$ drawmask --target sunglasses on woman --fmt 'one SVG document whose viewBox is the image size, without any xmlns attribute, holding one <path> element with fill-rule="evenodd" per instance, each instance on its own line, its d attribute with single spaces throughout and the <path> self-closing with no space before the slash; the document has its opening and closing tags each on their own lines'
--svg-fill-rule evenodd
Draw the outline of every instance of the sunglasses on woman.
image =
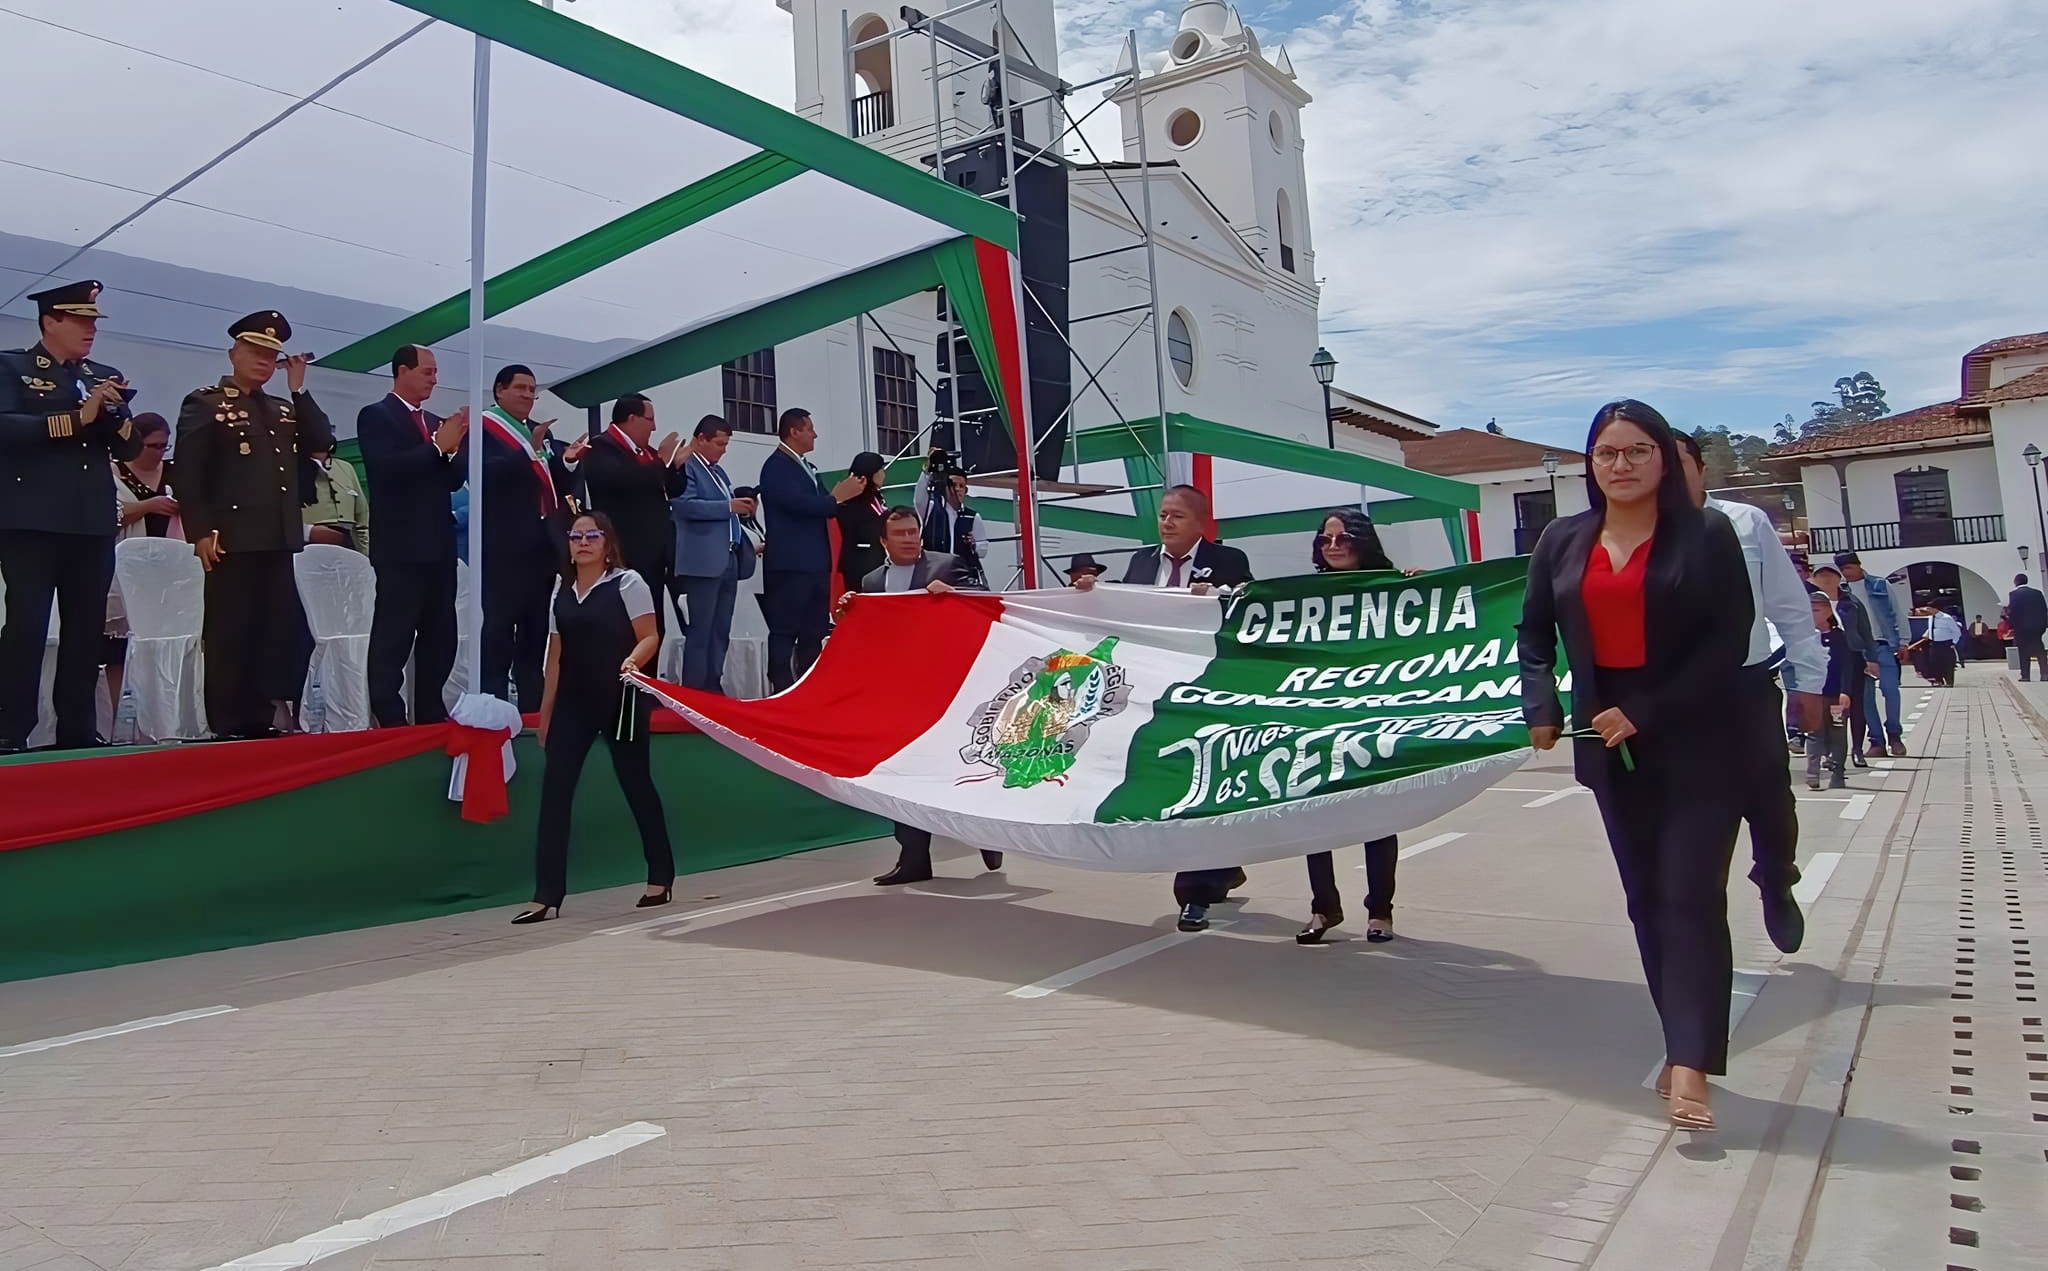
<svg viewBox="0 0 2048 1271">
<path fill-rule="evenodd" d="M 1355 535 L 1344 532 L 1334 534 L 1319 536 L 1317 540 L 1324 548 L 1339 548 L 1355 542 Z"/>
<path fill-rule="evenodd" d="M 596 529 L 588 530 L 572 530 L 567 532 L 567 540 L 572 543 L 594 543 L 601 542 L 604 537 L 604 531 Z"/>
</svg>

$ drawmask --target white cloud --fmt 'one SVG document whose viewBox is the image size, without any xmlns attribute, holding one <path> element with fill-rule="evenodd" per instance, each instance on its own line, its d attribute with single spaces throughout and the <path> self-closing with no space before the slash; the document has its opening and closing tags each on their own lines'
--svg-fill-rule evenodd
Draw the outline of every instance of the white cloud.
<svg viewBox="0 0 2048 1271">
<path fill-rule="evenodd" d="M 1317 265 L 1326 278 L 1324 324 L 1350 387 L 1449 423 L 1497 417 L 1531 435 L 1570 436 L 1597 401 L 1620 392 L 1688 401 L 1769 400 L 1795 411 L 1847 369 L 1877 371 L 1900 408 L 1953 394 L 1959 355 L 1980 340 L 2048 327 L 2048 256 L 2040 235 L 2048 184 L 2038 128 L 2048 86 L 2048 10 L 2028 0 L 1439 0 L 1356 0 L 1325 16 L 1273 25 L 1245 7 L 1268 50 L 1285 43 L 1316 102 L 1305 114 Z M 566 11 L 780 105 L 792 94 L 791 20 L 769 0 L 579 0 Z M 1062 71 L 1072 81 L 1108 71 L 1127 28 L 1138 27 L 1147 52 L 1163 47 L 1178 10 L 1136 0 L 1079 0 L 1061 5 Z M 1664 338 L 1653 355 L 1597 333 L 1653 322 Z M 1106 158 L 1117 144 L 1114 111 L 1102 111 L 1089 132 Z M 1697 347 L 1667 337 L 1694 325 Z"/>
</svg>

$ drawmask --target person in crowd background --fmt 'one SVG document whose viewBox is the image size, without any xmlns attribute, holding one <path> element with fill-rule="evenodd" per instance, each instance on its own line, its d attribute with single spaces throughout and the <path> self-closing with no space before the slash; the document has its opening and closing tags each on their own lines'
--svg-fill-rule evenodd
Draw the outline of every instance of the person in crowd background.
<svg viewBox="0 0 2048 1271">
<path fill-rule="evenodd" d="M 1360 508 L 1331 509 L 1311 545 L 1311 565 L 1315 572 L 1393 571 L 1396 567 L 1387 555 L 1370 519 Z M 1364 902 L 1368 920 L 1366 938 L 1369 943 L 1384 943 L 1394 939 L 1392 918 L 1399 850 L 1398 836 L 1386 836 L 1363 843 L 1368 890 Z M 1341 892 L 1336 881 L 1333 852 L 1313 853 L 1306 858 L 1312 894 L 1310 921 L 1295 938 L 1298 944 L 1318 944 L 1344 919 Z"/>
<path fill-rule="evenodd" d="M 958 559 L 948 554 L 930 552 L 923 543 L 923 520 L 912 507 L 899 506 L 888 509 L 883 518 L 884 560 L 856 581 L 860 593 L 893 593 L 922 592 L 941 594 L 966 587 L 967 574 Z M 931 832 L 899 822 L 894 824 L 894 836 L 899 844 L 899 857 L 891 870 L 873 880 L 878 886 L 894 886 L 929 881 L 933 876 L 931 857 Z M 993 871 L 1003 869 L 1003 853 L 982 848 L 980 854 L 986 870 Z M 842 596 L 841 605 L 851 598 Z"/>
<path fill-rule="evenodd" d="M 161 414 L 149 412 L 133 416 L 134 429 L 142 450 L 132 461 L 113 460 L 119 528 L 116 541 L 142 537 L 183 539 L 182 525 L 177 516 L 177 503 L 170 486 L 170 466 L 165 458 L 171 441 L 171 425 Z M 126 650 L 129 628 L 117 575 L 109 586 L 102 657 L 111 702 L 118 704 L 124 692 Z"/>
<path fill-rule="evenodd" d="M 1877 666 L 1876 680 L 1864 687 L 1863 711 L 1868 739 L 1867 757 L 1904 756 L 1898 654 L 1910 641 L 1905 599 L 1892 592 L 1884 578 L 1866 574 L 1855 551 L 1837 553 L 1833 559 L 1841 572 L 1846 590 L 1865 608 L 1874 646 L 1869 660 Z"/>
<path fill-rule="evenodd" d="M 1808 788 L 1820 789 L 1822 769 L 1827 770 L 1830 789 L 1845 787 L 1848 734 L 1845 719 L 1853 704 L 1852 694 L 1864 670 L 1848 644 L 1827 594 L 1817 587 L 1808 593 L 1811 619 L 1829 656 L 1821 694 L 1829 710 L 1821 728 L 1808 732 L 1806 758 Z"/>
<path fill-rule="evenodd" d="M 620 534 L 620 548 L 626 567 L 640 574 L 656 597 L 657 631 L 665 631 L 666 620 L 661 601 L 668 593 L 672 556 L 670 500 L 683 491 L 686 448 L 673 431 L 655 444 L 656 417 L 654 404 L 642 394 L 628 393 L 613 403 L 611 424 L 592 440 L 581 456 L 578 470 L 588 507 L 606 512 Z"/>
<path fill-rule="evenodd" d="M 1662 415 L 1640 401 L 1618 400 L 1598 410 L 1585 446 L 1592 468 L 1589 511 L 1550 522 L 1532 554 L 1518 639 L 1523 712 L 1535 749 L 1552 749 L 1565 729 L 1554 665 L 1561 637 L 1571 674 L 1573 722 L 1597 735 L 1574 740 L 1574 773 L 1594 794 L 1622 880 L 1648 986 L 1663 1025 L 1667 1066 L 1658 1084 L 1674 1129 L 1712 1130 L 1708 1076 L 1726 1072 L 1733 959 L 1726 910 L 1727 873 L 1748 790 L 1745 782 L 1712 779 L 1713 768 L 1756 739 L 1740 686 L 1755 616 L 1741 541 L 1724 515 L 1696 505 L 1687 486 L 1675 437 Z"/>
<path fill-rule="evenodd" d="M 446 719 L 443 692 L 457 652 L 456 583 L 457 536 L 450 496 L 464 487 L 467 467 L 460 457 L 468 429 L 467 406 L 444 419 L 425 409 L 437 385 L 438 369 L 433 351 L 415 344 L 398 347 L 391 358 L 392 389 L 385 397 L 358 412 L 357 433 L 369 501 L 377 510 L 379 531 L 367 550 L 377 581 L 368 652 L 368 689 L 373 717 L 381 727 L 403 726 L 409 720 L 402 689 L 407 659 L 412 661 L 410 722 L 429 725 Z"/>
<path fill-rule="evenodd" d="M 1210 511 L 1207 497 L 1193 485 L 1176 485 L 1167 490 L 1158 503 L 1157 524 L 1160 543 L 1139 549 L 1129 560 L 1123 580 L 1126 585 L 1166 588 L 1186 588 L 1195 595 L 1207 594 L 1219 587 L 1238 587 L 1252 580 L 1250 564 L 1243 551 L 1207 540 Z M 1174 899 L 1179 908 L 1178 930 L 1192 932 L 1208 928 L 1208 909 L 1247 881 L 1242 867 L 1177 872 L 1174 882 Z M 1070 570 L 1070 586 L 1084 592 L 1097 586 L 1099 571 Z"/>
<path fill-rule="evenodd" d="M 1936 606 L 1930 611 L 1927 638 L 1929 646 L 1927 674 L 1930 681 L 1939 686 L 1954 687 L 1958 658 L 1957 650 L 1962 638 L 1962 629 L 1955 616 L 1946 610 Z"/>
<path fill-rule="evenodd" d="M 129 390 L 118 369 L 88 358 L 98 333 L 100 283 L 89 279 L 33 293 L 40 340 L 25 351 L 0 353 L 0 478 L 7 496 L 0 499 L 0 578 L 6 585 L 5 621 L 0 630 L 0 754 L 23 750 L 38 721 L 41 671 L 53 605 L 61 622 L 53 699 L 57 749 L 99 745 L 96 727 L 96 687 L 103 649 L 117 525 L 111 461 L 137 459 L 141 444 L 126 404 Z"/>
<path fill-rule="evenodd" d="M 600 735 L 605 739 L 618 782 L 639 833 L 648 870 L 646 888 L 636 908 L 670 903 L 675 870 L 662 802 L 651 775 L 648 738 L 651 698 L 621 682 L 622 672 L 646 670 L 659 648 L 654 595 L 642 575 L 625 567 L 610 520 L 604 513 L 590 512 L 576 516 L 566 532 L 567 558 L 549 601 L 549 634 L 537 734 L 546 759 L 536 837 L 536 888 L 533 903 L 511 920 L 521 925 L 556 919 L 567 890 L 567 858 L 575 793 L 588 752 Z"/>
<path fill-rule="evenodd" d="M 682 685 L 702 691 L 720 693 L 739 583 L 754 573 L 757 558 L 752 540 L 745 531 L 744 518 L 755 514 L 756 499 L 739 495 L 721 463 L 731 440 L 731 425 L 719 416 L 706 414 L 695 427 L 689 451 L 683 466 L 684 486 L 670 504 L 674 527 L 675 576 L 688 606 Z"/>
<path fill-rule="evenodd" d="M 369 506 L 353 466 L 335 455 L 333 445 L 302 453 L 300 469 L 301 516 L 309 543 L 344 547 L 365 554 L 369 552 L 370 533 Z"/>
<path fill-rule="evenodd" d="M 1730 756 L 1744 765 L 1740 775 L 1749 795 L 1742 814 L 1749 827 L 1752 852 L 1751 880 L 1760 893 L 1767 932 L 1780 952 L 1794 953 L 1802 946 L 1806 922 L 1793 891 L 1801 876 L 1796 862 L 1799 824 L 1786 751 L 1778 744 L 1788 707 L 1806 734 L 1823 727 L 1827 719 L 1821 695 L 1811 689 L 1781 693 L 1772 668 L 1780 659 L 1798 683 L 1817 686 L 1826 679 L 1826 652 L 1813 630 L 1807 588 L 1794 571 L 1774 524 L 1763 510 L 1747 503 L 1709 498 L 1703 457 L 1698 443 L 1689 433 L 1677 432 L 1686 484 L 1695 504 L 1723 514 L 1735 530 L 1744 553 L 1754 615 L 1740 688 L 1753 735 Z"/>
<path fill-rule="evenodd" d="M 289 400 L 266 393 L 292 331 L 284 315 L 273 309 L 249 315 L 230 325 L 230 375 L 187 396 L 180 410 L 176 442 L 181 520 L 206 572 L 202 645 L 208 725 L 217 738 L 257 738 L 291 730 L 303 683 L 299 636 L 305 622 L 292 565 L 306 538 L 299 497 L 299 458 L 308 450 L 331 450 L 336 440 L 328 418 L 305 387 L 307 356 L 285 356 Z"/>
<path fill-rule="evenodd" d="M 960 563 L 962 571 L 975 587 L 985 586 L 977 530 L 979 515 L 968 505 L 968 478 L 949 451 L 935 444 L 914 486 L 912 504 L 922 520 L 924 545 L 929 551 L 953 555 Z"/>
<path fill-rule="evenodd" d="M 2039 590 L 2029 585 L 2028 576 L 2023 573 L 2014 576 L 2014 586 L 2008 597 L 2004 613 L 2006 623 L 2010 625 L 2011 639 L 2019 654 L 2020 680 L 2031 680 L 2034 665 L 2039 662 L 2044 678 L 2048 678 L 2048 652 L 2044 652 L 2043 637 L 2048 634 L 2048 598 Z"/>
<path fill-rule="evenodd" d="M 582 438 L 561 455 L 548 449 L 549 431 L 556 420 L 531 420 L 538 391 L 536 378 L 529 367 L 515 363 L 499 369 L 493 380 L 494 404 L 483 412 L 484 453 L 482 507 L 486 537 L 480 574 L 483 588 L 480 691 L 515 703 L 524 714 L 538 709 L 547 639 L 548 601 L 563 552 L 562 535 L 569 505 L 564 502 L 575 465 L 589 444 Z"/>
<path fill-rule="evenodd" d="M 882 544 L 883 518 L 888 509 L 882 492 L 887 462 L 879 453 L 863 451 L 853 457 L 848 474 L 862 479 L 862 484 L 851 496 L 840 499 L 834 513 L 840 539 L 837 567 L 842 586 L 848 590 L 859 588 L 867 575 L 884 562 L 885 554 Z"/>
<path fill-rule="evenodd" d="M 1813 570 L 1810 581 L 1826 593 L 1835 607 L 1840 628 L 1847 643 L 1864 668 L 1864 677 L 1850 690 L 1857 707 L 1850 712 L 1848 723 L 1850 731 L 1849 759 L 1854 767 L 1866 767 L 1863 739 L 1868 717 L 1862 707 L 1868 686 L 1863 680 L 1874 680 L 1880 672 L 1875 656 L 1875 639 L 1867 611 L 1845 585 L 1841 568 L 1825 564 Z"/>
<path fill-rule="evenodd" d="M 778 447 L 763 461 L 758 486 L 767 535 L 763 558 L 763 588 L 760 601 L 767 628 L 767 674 L 772 694 L 784 691 L 815 662 L 829 628 L 831 555 L 828 527 L 841 501 L 856 496 L 868 481 L 850 473 L 828 490 L 807 456 L 816 446 L 816 427 L 808 410 L 792 406 L 778 418 Z"/>
</svg>

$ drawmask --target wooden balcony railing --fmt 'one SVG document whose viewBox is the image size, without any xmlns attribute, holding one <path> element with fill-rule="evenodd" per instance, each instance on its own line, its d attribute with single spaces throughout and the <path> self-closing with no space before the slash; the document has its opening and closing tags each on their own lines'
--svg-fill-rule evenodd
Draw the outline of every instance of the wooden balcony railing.
<svg viewBox="0 0 2048 1271">
<path fill-rule="evenodd" d="M 1919 519 L 1832 527 L 1814 526 L 1809 529 L 1811 552 L 1817 557 L 1844 551 L 1869 551 L 1994 543 L 2006 540 L 2002 514 L 1963 517 Z"/>
</svg>

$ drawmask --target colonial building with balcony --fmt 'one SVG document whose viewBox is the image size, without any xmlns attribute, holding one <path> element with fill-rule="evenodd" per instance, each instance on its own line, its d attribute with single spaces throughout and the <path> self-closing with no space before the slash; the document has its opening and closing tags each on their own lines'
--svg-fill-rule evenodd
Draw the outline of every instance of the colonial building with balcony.
<svg viewBox="0 0 2048 1271">
<path fill-rule="evenodd" d="M 2015 572 L 2042 573 L 2048 528 L 2041 514 L 2048 478 L 2040 469 L 2041 452 L 2048 449 L 2048 331 L 1991 341 L 1964 355 L 1959 397 L 1775 447 L 1765 461 L 1798 477 L 1804 489 L 1812 559 L 1817 563 L 1841 551 L 1856 551 L 1868 571 L 1908 582 L 1915 606 L 1934 602 L 1959 609 L 1967 623 L 1980 615 L 1993 622 Z"/>
</svg>

